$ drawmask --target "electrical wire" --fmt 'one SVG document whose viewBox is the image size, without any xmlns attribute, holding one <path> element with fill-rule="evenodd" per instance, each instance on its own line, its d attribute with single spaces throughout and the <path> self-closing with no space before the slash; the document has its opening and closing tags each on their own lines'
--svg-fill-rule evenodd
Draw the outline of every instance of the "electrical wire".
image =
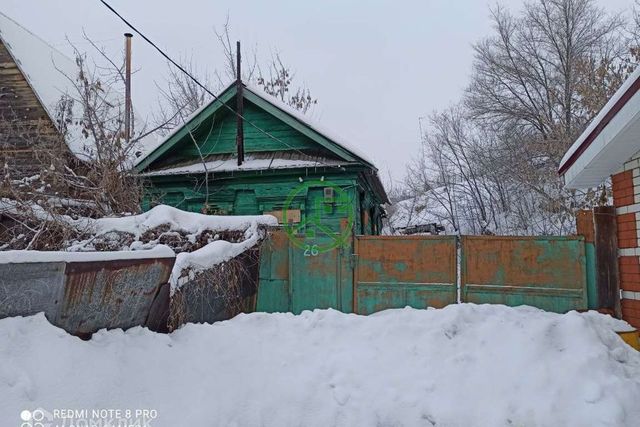
<svg viewBox="0 0 640 427">
<path fill-rule="evenodd" d="M 305 156 L 307 156 L 307 154 L 295 147 L 280 139 L 258 126 L 236 111 L 236 110 L 220 100 L 219 97 L 210 90 L 193 76 L 187 70 L 174 60 L 151 40 L 139 30 L 104 0 L 98 0 L 122 21 L 128 27 L 150 45 L 168 61 L 188 77 L 196 84 L 213 97 L 214 101 L 218 102 L 232 113 L 265 135 L 272 139 Z M 332 165 L 321 161 L 317 162 L 320 163 L 327 167 L 343 169 L 341 166 Z"/>
</svg>

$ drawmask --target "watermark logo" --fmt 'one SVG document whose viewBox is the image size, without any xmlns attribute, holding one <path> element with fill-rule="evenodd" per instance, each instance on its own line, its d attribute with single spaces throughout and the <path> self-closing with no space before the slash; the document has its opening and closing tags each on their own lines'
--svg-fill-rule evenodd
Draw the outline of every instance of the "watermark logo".
<svg viewBox="0 0 640 427">
<path fill-rule="evenodd" d="M 20 412 L 20 427 L 152 427 L 152 422 L 157 418 L 158 414 L 155 409 L 74 409 L 63 408 L 55 409 L 50 411 L 39 408 L 34 410 L 25 409 Z"/>
<path fill-rule="evenodd" d="M 50 427 L 51 423 L 48 422 L 49 420 L 48 414 L 42 409 L 36 409 L 32 411 L 26 409 L 21 411 L 20 418 L 21 422 L 20 427 Z"/>
<path fill-rule="evenodd" d="M 354 220 L 354 212 L 353 201 L 348 192 L 336 184 L 323 180 L 311 180 L 303 182 L 290 192 L 283 207 L 283 218 L 284 228 L 291 242 L 297 247 L 304 250 L 304 256 L 316 256 L 334 249 L 344 247 L 349 244 Z M 307 205 L 304 215 L 300 214 L 299 204 L 302 200 L 307 201 L 307 195 L 310 189 L 322 189 L 322 194 L 312 200 L 313 205 Z M 340 224 L 339 230 L 330 224 Z"/>
</svg>

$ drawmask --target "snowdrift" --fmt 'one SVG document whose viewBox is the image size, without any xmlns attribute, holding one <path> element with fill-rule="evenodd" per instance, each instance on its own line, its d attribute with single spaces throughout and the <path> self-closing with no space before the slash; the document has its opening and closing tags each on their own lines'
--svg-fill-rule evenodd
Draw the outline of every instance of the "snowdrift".
<svg viewBox="0 0 640 427">
<path fill-rule="evenodd" d="M 612 329 L 628 325 L 596 313 L 556 315 L 527 307 L 483 306 L 460 304 L 437 310 L 393 309 L 366 317 L 326 310 L 293 314 L 249 314 L 212 325 L 187 325 L 169 335 L 155 334 L 141 328 L 97 332 L 90 341 L 81 341 L 48 324 L 43 316 L 0 319 L 0 419 L 3 425 L 19 425 L 21 411 L 40 408 L 51 417 L 55 409 L 154 409 L 158 413 L 151 426 L 492 426 L 637 426 L 640 415 L 640 354 L 622 342 Z"/>
</svg>

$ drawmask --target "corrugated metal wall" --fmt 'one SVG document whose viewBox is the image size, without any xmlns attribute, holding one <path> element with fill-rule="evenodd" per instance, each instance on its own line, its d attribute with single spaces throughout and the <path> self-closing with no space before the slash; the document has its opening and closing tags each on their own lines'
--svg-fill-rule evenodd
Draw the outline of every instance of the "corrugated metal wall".
<svg viewBox="0 0 640 427">
<path fill-rule="evenodd" d="M 75 335 L 86 336 L 103 328 L 127 328 L 143 325 L 159 331 L 165 330 L 168 316 L 169 296 L 167 284 L 175 259 L 171 258 L 164 258 L 79 262 L 53 262 L 0 264 L 0 317 L 25 316 L 43 312 L 51 323 Z"/>
</svg>

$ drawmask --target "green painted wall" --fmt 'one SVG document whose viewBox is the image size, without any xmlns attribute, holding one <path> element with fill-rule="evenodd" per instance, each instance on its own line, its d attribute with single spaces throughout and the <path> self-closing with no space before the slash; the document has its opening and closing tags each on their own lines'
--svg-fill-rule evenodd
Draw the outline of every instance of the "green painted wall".
<svg viewBox="0 0 640 427">
<path fill-rule="evenodd" d="M 268 174 L 258 172 L 246 175 L 230 176 L 209 180 L 209 213 L 227 215 L 255 215 L 267 212 L 283 210 L 289 195 L 297 192 L 288 209 L 300 209 L 302 220 L 313 218 L 321 218 L 321 223 L 329 229 L 338 232 L 341 224 L 351 213 L 356 231 L 360 234 L 362 227 L 360 220 L 362 211 L 371 209 L 372 198 L 359 196 L 369 192 L 357 171 L 334 172 L 311 174 L 304 170 L 293 172 Z M 147 188 L 143 202 L 143 209 L 147 210 L 156 204 L 167 204 L 187 211 L 202 212 L 205 204 L 206 187 L 200 177 L 155 177 Z M 318 181 L 323 177 L 329 183 L 338 187 L 348 196 L 344 199 L 338 200 L 332 204 L 324 203 L 324 186 L 312 186 L 308 190 L 297 191 L 303 184 L 299 181 Z M 374 228 L 369 224 L 363 229 L 365 234 L 372 234 Z M 362 202 L 370 203 L 363 206 Z"/>
<path fill-rule="evenodd" d="M 311 149 L 318 149 L 317 143 L 250 102 L 245 101 L 243 114 L 247 121 L 244 126 L 244 135 L 245 153 Z M 236 135 L 237 125 L 235 116 L 225 109 L 206 119 L 195 128 L 192 133 L 204 157 L 215 154 L 231 154 L 236 153 Z M 162 167 L 200 158 L 198 150 L 188 136 L 188 141 L 177 145 L 162 156 L 155 163 L 154 168 Z M 255 127 L 265 129 L 278 140 L 269 137 Z"/>
</svg>

